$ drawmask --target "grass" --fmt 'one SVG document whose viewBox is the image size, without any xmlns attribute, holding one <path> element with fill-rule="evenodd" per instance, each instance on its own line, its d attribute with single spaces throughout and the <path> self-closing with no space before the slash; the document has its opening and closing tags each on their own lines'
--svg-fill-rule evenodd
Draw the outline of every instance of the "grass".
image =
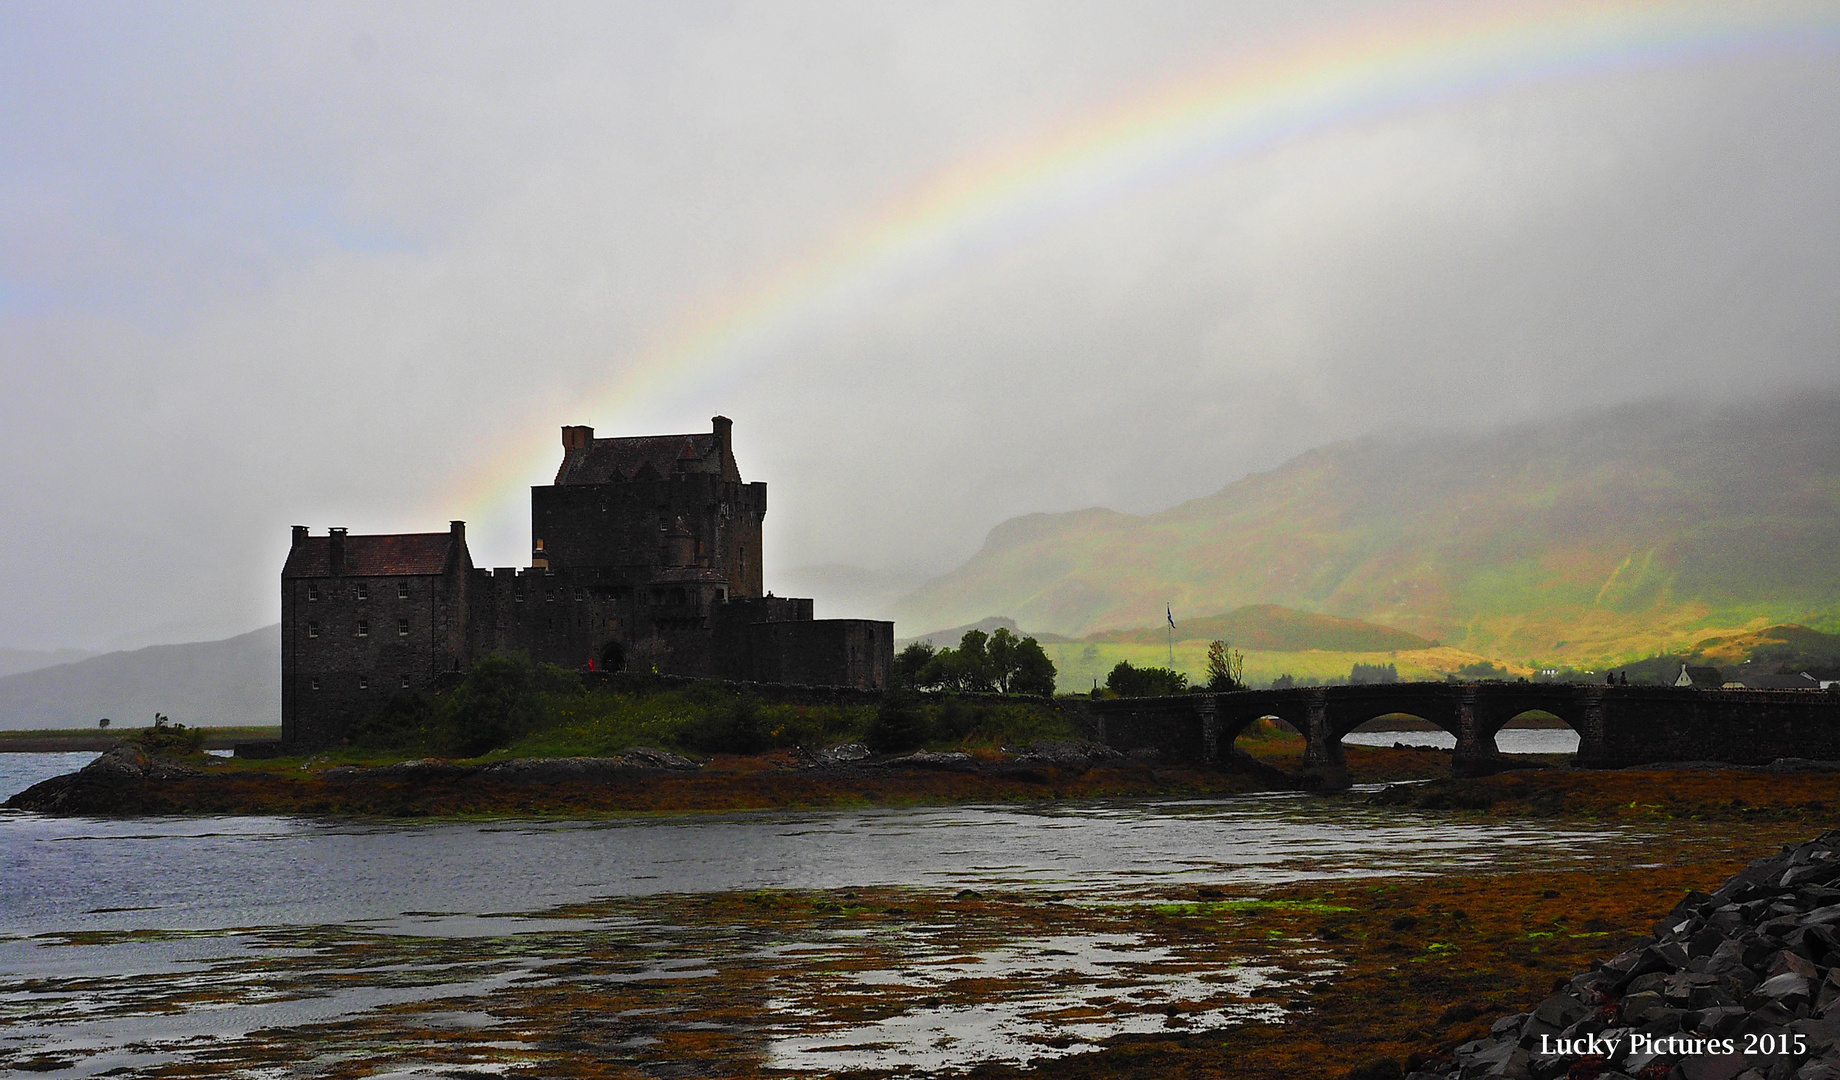
<svg viewBox="0 0 1840 1080">
<path fill-rule="evenodd" d="M 76 750 L 105 748 L 124 739 L 148 730 L 147 726 L 124 726 L 106 728 L 67 728 L 0 731 L 0 752 L 51 752 L 63 749 Z M 210 748 L 227 748 L 237 742 L 249 742 L 279 739 L 281 732 L 280 726 L 244 725 L 196 728 L 205 733 L 205 745 Z"/>
<path fill-rule="evenodd" d="M 1297 651 L 1244 651 L 1246 681 L 1254 687 L 1264 686 L 1279 675 L 1289 674 L 1299 680 L 1346 681 L 1354 664 L 1382 666 L 1393 664 L 1404 681 L 1440 681 L 1464 666 L 1485 660 L 1481 655 L 1446 646 L 1393 652 Z M 1095 680 L 1102 686 L 1112 667 L 1122 660 L 1137 666 L 1170 667 L 1168 646 L 1161 644 L 1108 642 L 1063 642 L 1042 645 L 1057 670 L 1057 689 L 1064 694 L 1089 691 Z M 1174 668 L 1195 682 L 1205 679 L 1208 642 L 1204 640 L 1176 641 Z M 1534 674 L 1535 668 L 1510 663 L 1508 670 L 1516 676 Z"/>
</svg>

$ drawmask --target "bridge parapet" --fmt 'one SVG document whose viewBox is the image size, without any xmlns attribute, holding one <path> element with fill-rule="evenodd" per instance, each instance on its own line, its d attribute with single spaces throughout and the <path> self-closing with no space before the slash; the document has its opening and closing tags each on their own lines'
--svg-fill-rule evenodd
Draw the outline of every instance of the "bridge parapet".
<svg viewBox="0 0 1840 1080">
<path fill-rule="evenodd" d="M 1280 718 L 1305 736 L 1305 768 L 1328 784 L 1347 782 L 1341 739 L 1368 720 L 1399 713 L 1429 721 L 1456 737 L 1453 768 L 1460 773 L 1488 772 L 1501 766 L 1495 735 L 1515 717 L 1535 710 L 1556 716 L 1581 736 L 1576 763 L 1591 767 L 1615 767 L 1683 760 L 1706 760 L 1755 765 L 1790 756 L 1840 760 L 1840 693 L 1797 690 L 1705 690 L 1685 688 L 1482 682 L 1442 682 L 1294 688 L 1094 701 L 1107 743 L 1122 751 L 1154 746 L 1182 760 L 1216 763 L 1230 757 L 1236 737 L 1260 717 Z"/>
</svg>

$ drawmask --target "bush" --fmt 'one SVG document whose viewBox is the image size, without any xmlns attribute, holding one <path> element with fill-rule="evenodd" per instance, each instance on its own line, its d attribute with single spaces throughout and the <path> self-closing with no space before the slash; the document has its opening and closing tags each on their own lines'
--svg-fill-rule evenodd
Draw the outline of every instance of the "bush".
<svg viewBox="0 0 1840 1080">
<path fill-rule="evenodd" d="M 964 632 L 959 647 L 934 650 L 930 645 L 918 642 L 909 645 L 896 660 L 896 686 L 927 687 L 975 693 L 993 692 L 1053 696 L 1057 671 L 1035 637 L 1018 637 L 1002 626 L 991 635 L 975 629 Z"/>
<path fill-rule="evenodd" d="M 1189 687 L 1187 675 L 1167 668 L 1151 667 L 1136 668 L 1127 661 L 1120 661 L 1107 677 L 1106 687 L 1121 697 L 1170 696 L 1185 693 Z"/>
<path fill-rule="evenodd" d="M 893 753 L 917 749 L 932 740 L 934 727 L 918 699 L 908 692 L 892 691 L 884 695 L 873 720 L 864 734 L 864 740 L 871 749 L 879 753 Z"/>
<path fill-rule="evenodd" d="M 432 748 L 445 741 L 445 733 L 441 728 L 441 716 L 437 709 L 435 699 L 426 694 L 407 692 L 394 695 L 379 711 L 361 720 L 348 730 L 347 739 L 356 746 L 400 750 Z"/>
<path fill-rule="evenodd" d="M 1217 639 L 1210 642 L 1207 657 L 1207 689 L 1216 692 L 1223 692 L 1246 689 L 1243 678 L 1244 658 L 1238 650 L 1231 650 L 1225 641 Z"/>
<path fill-rule="evenodd" d="M 1351 668 L 1349 679 L 1350 685 L 1379 684 L 1394 684 L 1400 681 L 1395 664 L 1375 665 L 1356 663 Z"/>
<path fill-rule="evenodd" d="M 741 694 L 724 700 L 714 699 L 705 691 L 700 716 L 686 727 L 679 738 L 684 747 L 707 754 L 722 753 L 753 754 L 766 749 L 772 740 L 763 719 L 760 699 L 750 694 Z"/>
<path fill-rule="evenodd" d="M 546 726 L 552 705 L 547 696 L 580 694 L 582 688 L 579 675 L 551 664 L 534 665 L 526 655 L 489 655 L 472 666 L 465 679 L 445 702 L 451 744 L 463 754 L 474 755 L 506 745 L 518 737 Z"/>
<path fill-rule="evenodd" d="M 174 723 L 163 714 L 156 713 L 151 727 L 135 733 L 124 740 L 137 743 L 150 755 L 167 757 L 196 755 L 202 752 L 206 734 L 203 729 L 189 728 L 183 723 Z"/>
</svg>

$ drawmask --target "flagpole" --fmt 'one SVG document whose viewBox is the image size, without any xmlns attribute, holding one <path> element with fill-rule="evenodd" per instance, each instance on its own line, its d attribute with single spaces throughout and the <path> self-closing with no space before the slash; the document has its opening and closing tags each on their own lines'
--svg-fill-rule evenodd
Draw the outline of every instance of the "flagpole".
<svg viewBox="0 0 1840 1080">
<path fill-rule="evenodd" d="M 1166 602 L 1166 618 L 1167 624 L 1166 633 L 1168 656 L 1168 666 L 1172 671 L 1174 666 L 1173 643 L 1173 631 L 1175 627 L 1170 603 Z"/>
</svg>

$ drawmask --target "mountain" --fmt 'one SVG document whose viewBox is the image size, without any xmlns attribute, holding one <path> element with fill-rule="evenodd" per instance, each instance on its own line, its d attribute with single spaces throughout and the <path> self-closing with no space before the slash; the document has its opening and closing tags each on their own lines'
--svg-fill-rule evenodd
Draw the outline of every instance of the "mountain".
<svg viewBox="0 0 1840 1080">
<path fill-rule="evenodd" d="M 145 726 L 156 711 L 189 725 L 273 725 L 279 723 L 280 629 L 279 624 L 224 640 L 155 646 L 124 652 L 116 652 L 0 678 L 0 730 L 94 726 L 105 716 L 118 724 Z"/>
<path fill-rule="evenodd" d="M 0 649 L 0 678 L 24 672 L 78 661 L 97 654 L 91 651 L 72 648 L 64 648 L 50 651 L 36 650 Z"/>
<path fill-rule="evenodd" d="M 1271 604 L 1256 604 L 1217 616 L 1178 620 L 1172 633 L 1159 626 L 1096 633 L 1080 640 L 1101 643 L 1160 645 L 1166 641 L 1223 640 L 1240 649 L 1279 652 L 1315 650 L 1346 652 L 1386 652 L 1432 648 L 1434 642 L 1405 631 L 1358 620 L 1293 610 Z"/>
<path fill-rule="evenodd" d="M 817 618 L 885 618 L 887 609 L 893 602 L 922 585 L 937 573 L 937 567 L 930 572 L 904 567 L 875 570 L 841 564 L 818 564 L 798 567 L 770 574 L 768 584 L 779 595 L 813 598 Z"/>
<path fill-rule="evenodd" d="M 896 639 L 895 646 L 897 651 L 914 642 L 924 642 L 932 645 L 936 648 L 957 647 L 967 631 L 978 630 L 988 635 L 1000 628 L 1005 629 L 1019 637 L 1035 637 L 1040 643 L 1065 642 L 1069 639 L 1051 633 L 1022 630 L 1013 619 L 1003 616 L 990 616 L 975 622 L 929 633 L 909 639 Z"/>
<path fill-rule="evenodd" d="M 1157 622 L 1167 602 L 1180 611 L 1225 611 L 1262 603 L 1370 622 L 1486 655 L 1582 664 L 1685 648 L 1707 636 L 1789 623 L 1840 631 L 1840 392 L 1710 408 L 1671 401 L 1619 406 L 1497 431 L 1392 434 L 1326 446 L 1172 509 L 1141 516 L 1100 509 L 1019 517 L 996 526 L 971 561 L 900 600 L 894 614 L 906 626 L 946 626 L 1001 610 L 1027 626 L 1072 636 Z"/>
</svg>

